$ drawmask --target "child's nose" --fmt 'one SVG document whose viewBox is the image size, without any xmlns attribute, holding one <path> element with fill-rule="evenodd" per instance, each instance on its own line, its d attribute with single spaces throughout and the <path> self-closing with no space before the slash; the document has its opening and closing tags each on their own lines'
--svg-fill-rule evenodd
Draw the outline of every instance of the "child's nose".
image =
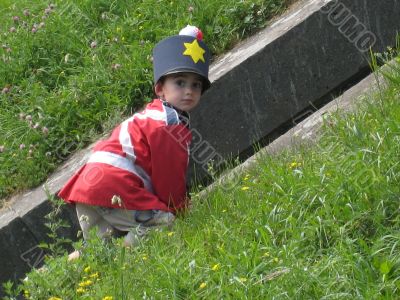
<svg viewBox="0 0 400 300">
<path fill-rule="evenodd" d="M 194 87 L 193 87 L 189 85 L 187 86 L 186 87 L 185 91 L 186 89 L 186 93 L 192 93 L 194 91 Z"/>
</svg>

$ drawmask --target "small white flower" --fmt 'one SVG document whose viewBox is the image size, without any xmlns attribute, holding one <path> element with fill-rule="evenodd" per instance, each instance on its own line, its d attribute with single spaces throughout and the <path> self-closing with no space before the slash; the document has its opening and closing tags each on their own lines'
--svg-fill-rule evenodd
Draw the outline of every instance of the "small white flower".
<svg viewBox="0 0 400 300">
<path fill-rule="evenodd" d="M 49 133 L 49 129 L 47 127 L 43 127 L 42 130 L 43 134 L 46 135 Z"/>
</svg>

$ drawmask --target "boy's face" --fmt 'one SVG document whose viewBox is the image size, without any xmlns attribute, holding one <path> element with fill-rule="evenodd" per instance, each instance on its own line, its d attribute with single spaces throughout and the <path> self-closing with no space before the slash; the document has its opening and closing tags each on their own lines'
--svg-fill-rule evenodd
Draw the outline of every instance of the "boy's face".
<svg viewBox="0 0 400 300">
<path fill-rule="evenodd" d="M 158 96 L 171 104 L 175 107 L 181 110 L 185 111 L 189 111 L 196 107 L 200 100 L 201 95 L 202 91 L 203 83 L 201 76 L 196 74 L 187 72 L 188 73 L 180 73 L 167 75 L 163 83 L 157 83 L 155 87 L 155 91 Z"/>
</svg>

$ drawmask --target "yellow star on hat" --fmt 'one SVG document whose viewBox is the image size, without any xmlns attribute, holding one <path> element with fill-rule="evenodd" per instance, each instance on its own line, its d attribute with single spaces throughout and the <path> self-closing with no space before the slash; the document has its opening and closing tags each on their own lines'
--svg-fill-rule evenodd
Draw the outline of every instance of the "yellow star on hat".
<svg viewBox="0 0 400 300">
<path fill-rule="evenodd" d="M 183 51 L 183 55 L 191 56 L 191 57 L 195 64 L 196 63 L 200 60 L 204 62 L 205 62 L 204 55 L 205 51 L 206 52 L 203 48 L 202 49 L 198 43 L 197 39 L 196 39 L 191 43 L 184 43 L 185 48 L 186 48 L 184 52 Z"/>
</svg>

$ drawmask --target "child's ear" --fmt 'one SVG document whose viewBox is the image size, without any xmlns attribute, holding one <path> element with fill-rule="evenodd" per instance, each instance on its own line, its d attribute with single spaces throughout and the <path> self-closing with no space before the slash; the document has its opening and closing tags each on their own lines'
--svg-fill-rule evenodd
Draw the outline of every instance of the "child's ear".
<svg viewBox="0 0 400 300">
<path fill-rule="evenodd" d="M 163 95 L 162 87 L 163 87 L 162 83 L 161 82 L 157 82 L 154 88 L 155 93 L 157 96 L 162 97 Z"/>
</svg>

